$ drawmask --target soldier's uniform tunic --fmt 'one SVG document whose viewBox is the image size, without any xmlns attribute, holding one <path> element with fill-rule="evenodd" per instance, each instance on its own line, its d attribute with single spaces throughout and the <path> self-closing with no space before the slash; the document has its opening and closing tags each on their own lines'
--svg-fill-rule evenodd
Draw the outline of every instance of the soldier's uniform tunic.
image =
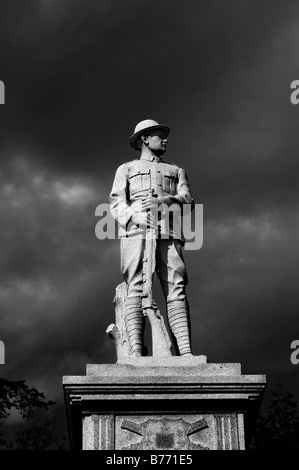
<svg viewBox="0 0 299 470">
<path fill-rule="evenodd" d="M 119 222 L 119 235 L 121 239 L 121 270 L 128 287 L 128 298 L 142 296 L 143 290 L 142 264 L 145 241 L 144 231 L 132 223 L 131 219 L 134 213 L 141 211 L 141 201 L 147 197 L 154 189 L 154 194 L 161 200 L 164 207 L 176 207 L 180 214 L 183 204 L 188 204 L 191 211 L 193 204 L 193 200 L 185 171 L 174 164 L 164 162 L 161 158 L 142 156 L 140 159 L 125 163 L 119 167 L 116 173 L 110 197 L 110 204 L 112 216 Z M 179 225 L 169 222 L 169 216 L 164 220 L 162 215 L 160 235 L 157 240 L 156 263 L 156 269 L 167 303 L 175 301 L 182 301 L 186 299 L 185 289 L 187 284 L 187 275 L 182 253 L 182 246 L 184 242 L 183 234 Z"/>
</svg>

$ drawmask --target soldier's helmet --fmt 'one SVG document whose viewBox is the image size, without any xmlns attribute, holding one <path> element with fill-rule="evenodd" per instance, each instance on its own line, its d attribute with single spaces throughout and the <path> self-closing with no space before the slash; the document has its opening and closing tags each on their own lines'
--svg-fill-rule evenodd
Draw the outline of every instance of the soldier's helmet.
<svg viewBox="0 0 299 470">
<path fill-rule="evenodd" d="M 170 128 L 164 125 L 160 125 L 157 121 L 151 119 L 147 119 L 138 123 L 135 128 L 134 131 L 133 135 L 131 136 L 129 140 L 130 146 L 137 150 L 140 150 L 141 146 L 141 135 L 145 133 L 145 131 L 149 131 L 157 129 L 162 130 L 166 139 L 170 132 Z"/>
</svg>

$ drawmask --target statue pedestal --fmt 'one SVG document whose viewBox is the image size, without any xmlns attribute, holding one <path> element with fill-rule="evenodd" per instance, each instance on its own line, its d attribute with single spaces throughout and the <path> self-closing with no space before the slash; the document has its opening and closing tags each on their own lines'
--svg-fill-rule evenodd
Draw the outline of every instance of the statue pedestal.
<svg viewBox="0 0 299 470">
<path fill-rule="evenodd" d="M 168 450 L 229 450 L 246 449 L 249 443 L 266 384 L 266 378 L 262 375 L 242 375 L 240 364 L 208 364 L 204 356 L 194 356 L 189 358 L 177 357 L 158 359 L 151 357 L 132 358 L 117 364 L 97 365 L 87 365 L 87 376 L 64 376 L 64 389 L 71 448 L 81 450 L 158 450 L 162 452 Z"/>
</svg>

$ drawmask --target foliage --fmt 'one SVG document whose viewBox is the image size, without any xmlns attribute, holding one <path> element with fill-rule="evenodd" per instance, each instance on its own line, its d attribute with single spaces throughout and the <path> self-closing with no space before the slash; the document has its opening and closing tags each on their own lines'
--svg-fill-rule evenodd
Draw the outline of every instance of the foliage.
<svg viewBox="0 0 299 470">
<path fill-rule="evenodd" d="M 292 450 L 299 449 L 299 418 L 297 402 L 293 401 L 294 396 L 290 393 L 281 390 L 279 383 L 276 390 L 271 393 L 272 400 L 268 408 L 268 412 L 265 417 L 261 416 L 258 419 L 255 434 L 251 448 L 254 450 Z"/>
<path fill-rule="evenodd" d="M 68 449 L 68 445 L 66 437 L 60 435 L 57 431 L 57 426 L 55 420 L 48 420 L 40 425 L 35 423 L 29 428 L 21 432 L 17 433 L 14 443 L 15 444 L 11 447 L 16 450 L 64 450 Z"/>
<path fill-rule="evenodd" d="M 27 386 L 24 380 L 18 381 L 12 381 L 0 378 L 0 447 L 10 449 L 28 450 L 29 449 L 36 450 L 57 449 L 66 448 L 66 439 L 56 433 L 56 421 L 46 420 L 40 424 L 35 421 L 31 424 L 32 418 L 37 411 L 48 411 L 51 406 L 56 402 L 45 400 L 45 395 L 33 387 L 31 388 Z M 29 422 L 26 428 L 16 432 L 11 440 L 11 436 L 14 426 L 8 424 L 8 420 L 13 409 L 17 410 L 22 418 Z M 21 423 L 19 427 L 24 428 Z"/>
</svg>

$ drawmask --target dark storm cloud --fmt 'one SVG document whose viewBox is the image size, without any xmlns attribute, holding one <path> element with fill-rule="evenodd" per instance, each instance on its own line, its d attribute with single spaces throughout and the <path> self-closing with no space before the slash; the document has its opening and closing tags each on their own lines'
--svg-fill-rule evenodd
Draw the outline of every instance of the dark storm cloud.
<svg viewBox="0 0 299 470">
<path fill-rule="evenodd" d="M 199 265 L 190 265 L 191 298 L 197 318 L 194 334 L 198 343 L 202 342 L 202 349 L 211 351 L 211 360 L 216 362 L 226 357 L 225 361 L 232 361 L 238 356 L 238 361 L 250 367 L 251 371 L 258 365 L 269 370 L 282 370 L 281 362 L 290 367 L 288 350 L 292 337 L 295 333 L 299 300 L 297 292 L 298 250 L 297 243 L 299 232 L 298 216 L 293 221 L 293 214 L 289 213 L 279 217 L 274 214 L 262 217 L 230 219 L 226 224 L 207 222 L 205 230 L 206 244 L 197 256 Z"/>
<path fill-rule="evenodd" d="M 296 203 L 298 161 L 296 154 L 298 139 L 296 129 L 296 109 L 289 104 L 289 84 L 296 76 L 296 35 L 299 11 L 294 2 L 186 2 L 91 1 L 83 5 L 81 1 L 41 2 L 4 2 L 1 61 L 9 101 L 2 116 L 1 133 L 2 158 L 10 158 L 20 150 L 66 173 L 93 173 L 99 185 L 102 174 L 107 194 L 116 165 L 137 155 L 126 145 L 136 121 L 150 115 L 172 126 L 168 158 L 185 166 L 190 178 L 196 201 L 209 204 L 208 217 L 218 211 L 252 211 L 260 210 L 261 204 Z"/>
<path fill-rule="evenodd" d="M 111 156 L 120 163 L 126 150 L 127 140 L 135 123 L 147 114 L 170 123 L 184 141 L 204 130 L 214 132 L 236 119 L 234 115 L 234 91 L 244 93 L 248 90 L 244 73 L 260 56 L 261 51 L 294 12 L 276 2 L 250 2 L 240 1 L 220 2 L 96 1 L 78 1 L 32 2 L 17 2 L 4 3 L 2 39 L 2 67 L 7 86 L 8 103 L 7 118 L 3 117 L 5 132 L 4 143 L 38 148 L 41 158 L 47 158 L 47 164 L 54 164 L 69 171 L 71 162 L 74 169 L 86 171 L 86 162 L 102 170 L 110 166 Z M 196 157 L 189 149 L 189 163 Z M 271 22 L 268 14 L 271 5 Z"/>
<path fill-rule="evenodd" d="M 16 373 L 31 379 L 57 394 L 63 368 L 71 372 L 73 364 L 83 365 L 83 361 L 101 349 L 101 357 L 109 351 L 109 342 L 105 342 L 105 329 L 113 320 L 113 287 L 118 281 L 118 271 L 113 267 L 119 264 L 118 242 L 99 242 L 95 236 L 95 219 L 94 212 L 100 192 L 87 177 L 64 177 L 31 163 L 23 156 L 12 161 L 1 174 L 1 203 L 2 223 L 0 233 L 2 250 L 1 255 L 1 277 L 0 300 L 1 309 L 0 330 L 7 349 L 7 373 L 14 377 Z M 44 370 L 48 370 L 47 378 L 44 377 Z M 86 314 L 90 320 L 86 323 Z"/>
<path fill-rule="evenodd" d="M 112 362 L 113 349 L 105 335 L 105 329 L 113 319 L 112 301 L 115 287 L 120 280 L 118 241 L 98 241 L 94 234 L 96 205 L 107 201 L 115 169 L 122 162 L 139 156 L 127 146 L 135 123 L 149 116 L 171 126 L 167 158 L 186 168 L 196 202 L 204 203 L 204 246 L 199 252 L 185 252 L 190 280 L 189 291 L 196 354 L 208 354 L 211 361 L 240 361 L 254 373 L 271 371 L 290 373 L 289 344 L 298 330 L 297 262 L 298 256 L 298 108 L 290 104 L 290 82 L 299 78 L 297 55 L 299 8 L 294 1 L 127 1 L 74 0 L 2 1 L 0 7 L 0 78 L 6 84 L 6 103 L 0 110 L 1 201 L 2 221 L 0 232 L 2 251 L 0 255 L 1 287 L 1 339 L 6 340 L 7 358 L 6 374 L 16 378 L 26 377 L 55 394 L 59 393 L 61 376 L 65 374 L 83 374 L 86 362 Z"/>
</svg>

